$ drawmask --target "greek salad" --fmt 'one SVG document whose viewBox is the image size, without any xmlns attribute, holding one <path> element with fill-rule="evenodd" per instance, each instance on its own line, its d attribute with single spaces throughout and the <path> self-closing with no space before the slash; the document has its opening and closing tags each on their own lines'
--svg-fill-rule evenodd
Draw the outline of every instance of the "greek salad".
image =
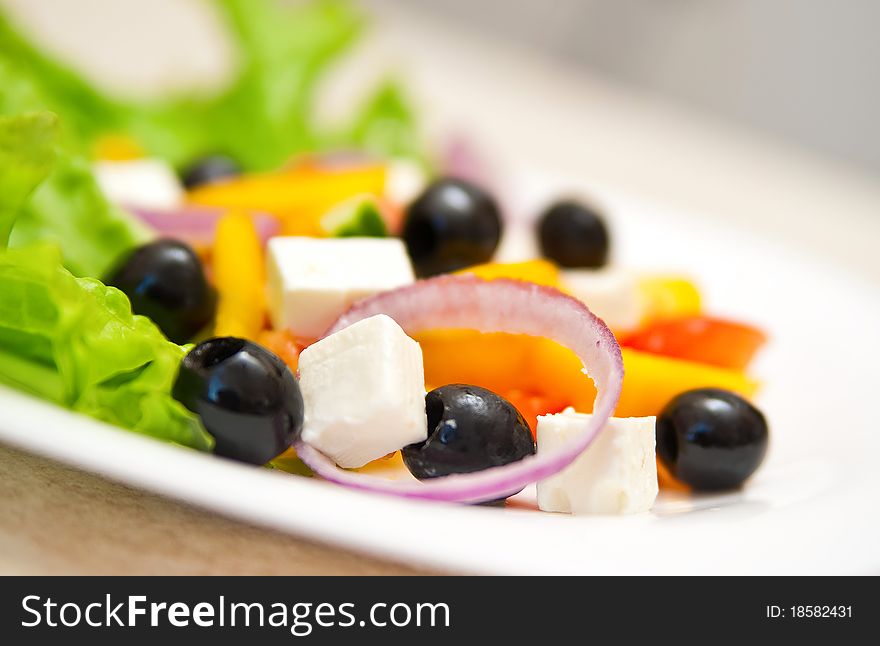
<svg viewBox="0 0 880 646">
<path fill-rule="evenodd" d="M 217 0 L 242 61 L 229 87 L 216 95 L 138 102 L 110 97 L 78 73 L 41 50 L 6 18 L 0 15 L 0 383 L 131 431 L 229 459 L 370 492 L 416 499 L 496 505 L 535 483 L 539 510 L 577 514 L 622 514 L 650 511 L 661 486 L 695 492 L 741 488 L 762 463 L 768 446 L 768 422 L 752 401 L 760 386 L 747 370 L 766 339 L 760 328 L 706 313 L 695 277 L 633 271 L 614 263 L 613 213 L 562 195 L 533 216 L 536 257 L 501 263 L 497 251 L 509 222 L 496 193 L 468 164 L 443 163 L 420 141 L 413 112 L 397 83 L 387 82 L 342 127 L 323 127 L 311 108 L 319 82 L 334 59 L 357 34 L 362 21 L 348 4 L 329 1 L 287 8 L 271 2 Z"/>
</svg>

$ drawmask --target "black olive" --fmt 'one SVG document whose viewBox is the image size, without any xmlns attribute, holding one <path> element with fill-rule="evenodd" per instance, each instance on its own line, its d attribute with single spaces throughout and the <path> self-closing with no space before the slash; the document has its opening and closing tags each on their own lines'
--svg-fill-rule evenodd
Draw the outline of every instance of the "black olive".
<svg viewBox="0 0 880 646">
<path fill-rule="evenodd" d="M 197 160 L 181 172 L 181 181 L 188 190 L 201 185 L 240 175 L 242 171 L 238 163 L 230 157 L 222 155 L 208 155 Z"/>
<path fill-rule="evenodd" d="M 173 390 L 173 396 L 191 411 L 199 415 L 205 428 L 215 439 L 215 454 L 253 464 L 264 464 L 284 452 L 300 435 L 303 423 L 303 401 L 297 381 L 287 366 L 277 356 L 253 342 L 233 337 L 212 338 L 199 344 L 184 357 Z"/>
<path fill-rule="evenodd" d="M 703 388 L 682 393 L 669 402 L 658 416 L 656 424 L 657 453 L 664 467 L 676 478 L 697 490 L 724 490 L 738 487 L 757 469 L 763 460 L 768 446 L 768 427 L 763 414 L 751 404 L 735 393 L 721 389 Z"/>
<path fill-rule="evenodd" d="M 422 277 L 450 272 L 469 266 L 489 261 L 497 248 L 501 233 L 501 221 L 498 208 L 495 202 L 485 191 L 467 181 L 452 179 L 440 179 L 429 186 L 407 209 L 402 235 L 417 274 Z"/>
<path fill-rule="evenodd" d="M 215 290 L 207 282 L 202 264 L 193 250 L 182 241 L 163 239 L 136 248 L 106 282 L 124 292 L 130 299 L 133 312 L 149 317 L 169 339 L 177 343 L 183 343 L 189 340 L 212 320 L 215 312 L 217 298 Z"/>
<path fill-rule="evenodd" d="M 539 237 L 542 253 L 547 257 L 563 267 L 574 268 L 599 268 L 606 264 L 609 253 L 609 234 L 601 216 L 598 212 L 582 204 L 572 201 L 562 201 L 551 206 L 542 217 L 539 223 Z"/>
<path fill-rule="evenodd" d="M 417 479 L 426 479 L 458 473 L 468 473 L 514 462 L 535 453 L 535 445 L 527 422 L 511 403 L 494 393 L 481 387 L 459 384 L 451 384 L 433 390 L 426 395 L 426 409 L 428 421 L 428 439 L 424 442 L 410 445 L 401 450 L 405 465 Z"/>
</svg>

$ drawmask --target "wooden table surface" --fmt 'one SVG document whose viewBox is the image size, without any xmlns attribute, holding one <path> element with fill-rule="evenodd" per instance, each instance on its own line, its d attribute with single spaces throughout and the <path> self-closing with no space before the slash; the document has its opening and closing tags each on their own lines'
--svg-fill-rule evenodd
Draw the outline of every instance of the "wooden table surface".
<svg viewBox="0 0 880 646">
<path fill-rule="evenodd" d="M 880 235 L 880 188 L 876 179 L 662 102 L 621 89 L 580 72 L 565 69 L 518 47 L 489 43 L 483 36 L 420 20 L 416 14 L 388 13 L 378 4 L 378 29 L 340 76 L 363 80 L 365 69 L 379 62 L 394 63 L 421 98 L 428 132 L 448 131 L 454 115 L 500 159 L 518 155 L 545 167 L 578 174 L 592 182 L 701 211 L 785 238 L 880 282 L 880 260 L 874 250 Z M 232 520 L 141 491 L 0 445 L 0 573 L 185 574 L 416 574 L 417 569 L 327 547 Z M 25 8 L 46 3 L 42 1 L 2 0 Z M 346 93 L 336 88 L 335 103 Z"/>
<path fill-rule="evenodd" d="M 399 575 L 424 574 L 428 571 L 368 558 L 352 552 L 341 551 L 235 521 L 193 507 L 106 480 L 98 476 L 0 445 L 0 574 L 105 574 L 320 575 Z"/>
</svg>

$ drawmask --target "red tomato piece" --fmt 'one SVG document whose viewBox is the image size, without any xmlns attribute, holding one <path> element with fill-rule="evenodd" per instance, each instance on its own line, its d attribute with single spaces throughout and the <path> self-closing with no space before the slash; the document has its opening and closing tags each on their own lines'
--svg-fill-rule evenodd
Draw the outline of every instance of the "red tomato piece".
<svg viewBox="0 0 880 646">
<path fill-rule="evenodd" d="M 653 322 L 620 340 L 621 345 L 642 351 L 741 371 L 745 369 L 757 351 L 766 342 L 766 335 L 759 329 L 742 323 L 706 316 L 692 316 L 683 318 Z"/>
</svg>

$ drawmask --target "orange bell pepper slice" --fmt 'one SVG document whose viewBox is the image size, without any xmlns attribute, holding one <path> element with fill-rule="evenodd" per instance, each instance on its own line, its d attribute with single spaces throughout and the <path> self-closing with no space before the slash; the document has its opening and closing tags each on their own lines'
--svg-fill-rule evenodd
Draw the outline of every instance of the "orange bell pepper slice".
<svg viewBox="0 0 880 646">
<path fill-rule="evenodd" d="M 460 333 L 470 336 L 449 336 L 450 332 L 443 331 L 439 333 L 428 332 L 415 337 L 422 345 L 426 381 L 437 386 L 455 382 L 477 385 L 501 394 L 517 390 L 542 396 L 573 406 L 579 412 L 590 412 L 596 392 L 589 380 L 583 378 L 580 361 L 573 352 L 549 339 L 509 334 L 482 334 L 475 332 Z M 675 396 L 692 388 L 715 387 L 731 390 L 749 398 L 755 394 L 758 384 L 741 372 L 624 348 L 622 352 L 625 372 L 622 394 L 615 415 L 620 417 L 656 415 Z"/>
<path fill-rule="evenodd" d="M 447 330 L 437 329 L 414 335 L 422 348 L 427 383 L 435 384 L 462 383 L 482 386 L 500 394 L 509 391 L 533 392 L 533 381 L 530 377 L 531 352 L 529 343 L 524 337 L 503 333 L 484 333 L 468 330 Z M 518 263 L 487 263 L 467 268 L 455 273 L 474 275 L 487 280 L 502 278 L 525 280 L 544 285 L 559 286 L 559 271 L 553 263 L 545 260 L 532 260 Z"/>
<path fill-rule="evenodd" d="M 197 205 L 231 208 L 252 211 L 265 211 L 276 215 L 282 222 L 282 234 L 321 237 L 326 235 L 320 227 L 320 218 L 334 205 L 361 194 L 368 194 L 380 198 L 384 193 L 386 174 L 385 165 L 372 163 L 351 167 L 337 168 L 303 164 L 276 172 L 246 175 L 197 187 L 188 194 L 188 201 Z"/>
<path fill-rule="evenodd" d="M 557 412 L 570 404 L 580 412 L 591 412 L 596 392 L 589 380 L 584 379 L 580 361 L 573 352 L 549 339 L 503 333 L 485 333 L 463 330 L 433 330 L 415 335 L 422 347 L 426 382 L 438 386 L 450 383 L 466 383 L 480 386 L 517 400 L 528 418 L 537 409 L 547 407 L 539 413 Z M 675 396 L 687 390 L 702 387 L 725 388 L 750 398 L 759 385 L 741 372 L 698 362 L 651 354 L 628 348 L 623 348 L 625 375 L 621 399 L 615 414 L 620 417 L 656 415 Z M 698 313 L 701 307 L 700 293 L 692 283 L 683 277 L 661 275 L 640 279 L 639 288 L 645 303 L 646 317 L 654 320 Z M 520 263 L 490 263 L 465 269 L 458 273 L 477 275 L 485 279 L 512 278 L 559 287 L 559 270 L 547 260 L 534 260 Z M 534 406 L 529 397 L 541 402 Z"/>
<path fill-rule="evenodd" d="M 528 424 L 532 435 L 536 440 L 537 424 L 537 416 L 562 412 L 570 403 L 555 397 L 518 390 L 514 390 L 503 393 L 503 397 L 509 401 L 523 416 Z"/>
<path fill-rule="evenodd" d="M 292 334 L 283 330 L 264 330 L 259 334 L 257 339 L 258 343 L 278 356 L 290 369 L 295 374 L 298 368 L 298 358 L 301 348 Z"/>
<path fill-rule="evenodd" d="M 614 415 L 618 417 L 657 415 L 674 396 L 691 389 L 706 387 L 715 387 L 730 390 L 750 399 L 757 390 L 758 384 L 743 373 L 704 364 L 651 354 L 623 347 L 624 380 L 620 399 Z M 573 352 L 549 339 L 537 339 L 533 348 L 533 378 L 538 385 L 543 384 L 541 391 L 571 402 L 578 412 L 590 412 L 596 394 L 591 382 L 583 377 L 581 362 Z"/>
</svg>

